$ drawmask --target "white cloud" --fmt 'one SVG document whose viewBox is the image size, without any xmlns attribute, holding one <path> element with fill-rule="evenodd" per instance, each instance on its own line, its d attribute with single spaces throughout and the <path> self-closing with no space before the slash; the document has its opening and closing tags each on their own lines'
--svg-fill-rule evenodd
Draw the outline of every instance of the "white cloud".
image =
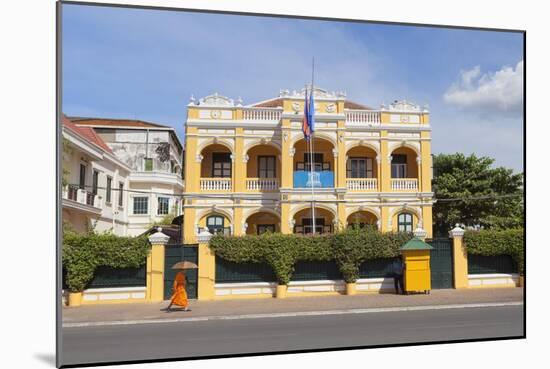
<svg viewBox="0 0 550 369">
<path fill-rule="evenodd" d="M 467 71 L 461 71 L 460 78 L 460 82 L 453 84 L 443 96 L 445 102 L 452 105 L 469 110 L 473 110 L 497 112 L 521 112 L 523 107 L 523 61 L 519 61 L 515 67 L 504 66 L 500 70 L 493 73 L 489 72 L 482 74 L 479 65 Z"/>
</svg>

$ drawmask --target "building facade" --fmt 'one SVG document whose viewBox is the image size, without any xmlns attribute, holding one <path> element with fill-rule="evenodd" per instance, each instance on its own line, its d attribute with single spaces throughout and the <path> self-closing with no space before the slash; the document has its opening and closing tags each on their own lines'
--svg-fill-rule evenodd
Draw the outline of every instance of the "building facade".
<svg viewBox="0 0 550 369">
<path fill-rule="evenodd" d="M 199 230 L 206 227 L 212 232 L 238 235 L 257 234 L 267 231 L 308 234 L 313 232 L 326 233 L 354 224 L 375 226 L 382 231 L 398 230 L 412 231 L 420 226 L 431 238 L 433 193 L 431 189 L 431 131 L 428 110 L 406 101 L 398 101 L 377 110 L 349 101 L 344 93 L 314 88 L 316 126 L 311 157 L 301 129 L 303 117 L 305 91 L 282 90 L 278 97 L 250 105 L 216 94 L 189 102 L 185 131 L 184 243 L 194 243 Z M 312 214 L 312 200 L 315 204 L 315 223 Z"/>
<path fill-rule="evenodd" d="M 63 135 L 64 139 L 63 166 L 66 185 L 63 189 L 63 220 L 71 224 L 78 231 L 82 232 L 92 228 L 99 232 L 112 230 L 117 235 L 135 236 L 141 234 L 150 228 L 151 224 L 169 215 L 175 217 L 182 214 L 181 197 L 183 193 L 183 148 L 173 128 L 144 121 L 70 117 L 63 116 Z"/>
</svg>

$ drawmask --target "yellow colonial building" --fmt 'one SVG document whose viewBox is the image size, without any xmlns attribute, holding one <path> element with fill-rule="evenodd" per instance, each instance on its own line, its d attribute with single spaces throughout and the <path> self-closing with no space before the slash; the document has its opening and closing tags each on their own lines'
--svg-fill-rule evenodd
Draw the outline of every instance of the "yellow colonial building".
<svg viewBox="0 0 550 369">
<path fill-rule="evenodd" d="M 185 128 L 185 171 L 183 235 L 185 243 L 195 243 L 197 234 L 206 227 L 212 232 L 239 235 L 273 231 L 285 233 L 312 233 L 314 222 L 316 233 L 331 232 L 351 224 L 371 224 L 383 231 L 425 229 L 428 238 L 432 236 L 432 215 L 433 193 L 431 187 L 431 130 L 428 109 L 406 101 L 398 101 L 375 109 L 348 100 L 345 93 L 328 91 L 315 87 L 314 91 L 315 105 L 315 132 L 313 144 L 313 165 L 301 129 L 303 117 L 305 89 L 298 91 L 281 90 L 277 97 L 245 106 L 240 99 L 235 100 L 216 94 L 196 100 L 191 97 Z M 312 218 L 311 202 L 315 202 L 315 223 Z M 314 166 L 314 175 L 309 173 Z"/>
</svg>

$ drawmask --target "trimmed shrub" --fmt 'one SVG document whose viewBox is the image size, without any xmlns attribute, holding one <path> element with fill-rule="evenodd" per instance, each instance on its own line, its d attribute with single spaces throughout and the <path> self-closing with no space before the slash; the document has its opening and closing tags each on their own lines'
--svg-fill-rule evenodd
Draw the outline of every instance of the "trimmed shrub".
<svg viewBox="0 0 550 369">
<path fill-rule="evenodd" d="M 524 273 L 524 252 L 525 248 L 524 229 L 519 227 L 518 229 L 500 230 L 492 230 L 466 231 L 464 237 L 464 242 L 469 254 L 489 256 L 504 255 L 508 255 L 512 257 L 517 264 L 519 273 Z"/>
<path fill-rule="evenodd" d="M 241 263 L 267 263 L 271 267 L 277 278 L 279 284 L 288 284 L 293 273 L 296 262 L 300 260 L 315 260 L 322 261 L 331 259 L 330 237 L 326 236 L 302 236 L 290 234 L 272 233 L 265 233 L 261 235 L 231 236 L 216 235 L 212 238 L 209 247 L 219 256 L 229 261 Z"/>
<path fill-rule="evenodd" d="M 332 244 L 334 257 L 346 282 L 351 283 L 355 282 L 359 277 L 359 269 L 361 264 L 366 261 L 381 258 L 391 258 L 399 255 L 399 248 L 413 237 L 411 233 L 385 233 L 353 227 L 345 230 L 335 235 Z"/>
<path fill-rule="evenodd" d="M 62 263 L 63 267 L 66 271 L 66 285 L 71 292 L 82 292 L 93 278 L 95 270 L 101 266 L 116 268 L 136 268 L 145 264 L 149 248 L 149 240 L 145 237 L 123 237 L 117 236 L 111 233 L 105 233 L 99 234 L 91 232 L 83 234 L 78 234 L 69 230 L 65 230 L 63 235 L 62 256 Z"/>
<path fill-rule="evenodd" d="M 351 228 L 334 235 L 317 235 L 306 236 L 293 234 L 267 233 L 261 235 L 231 236 L 215 235 L 210 242 L 210 247 L 218 256 L 231 262 L 244 263 L 267 263 L 273 269 L 279 284 L 288 284 L 294 271 L 295 266 L 298 261 L 335 261 L 346 282 L 355 282 L 359 274 L 359 266 L 366 260 L 399 256 L 398 248 L 413 237 L 408 233 L 381 233 L 376 230 L 357 228 Z"/>
</svg>

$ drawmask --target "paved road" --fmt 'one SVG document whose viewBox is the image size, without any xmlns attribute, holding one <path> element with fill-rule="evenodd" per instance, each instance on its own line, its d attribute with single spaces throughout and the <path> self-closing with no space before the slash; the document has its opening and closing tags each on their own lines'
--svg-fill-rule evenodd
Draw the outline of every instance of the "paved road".
<svg viewBox="0 0 550 369">
<path fill-rule="evenodd" d="M 63 328 L 63 365 L 83 363 L 194 357 L 242 353 L 272 352 L 288 350 L 359 346 L 448 340 L 507 337 L 523 335 L 523 306 L 484 307 L 436 310 L 330 315 L 244 319 L 179 322 L 110 326 Z"/>
</svg>

